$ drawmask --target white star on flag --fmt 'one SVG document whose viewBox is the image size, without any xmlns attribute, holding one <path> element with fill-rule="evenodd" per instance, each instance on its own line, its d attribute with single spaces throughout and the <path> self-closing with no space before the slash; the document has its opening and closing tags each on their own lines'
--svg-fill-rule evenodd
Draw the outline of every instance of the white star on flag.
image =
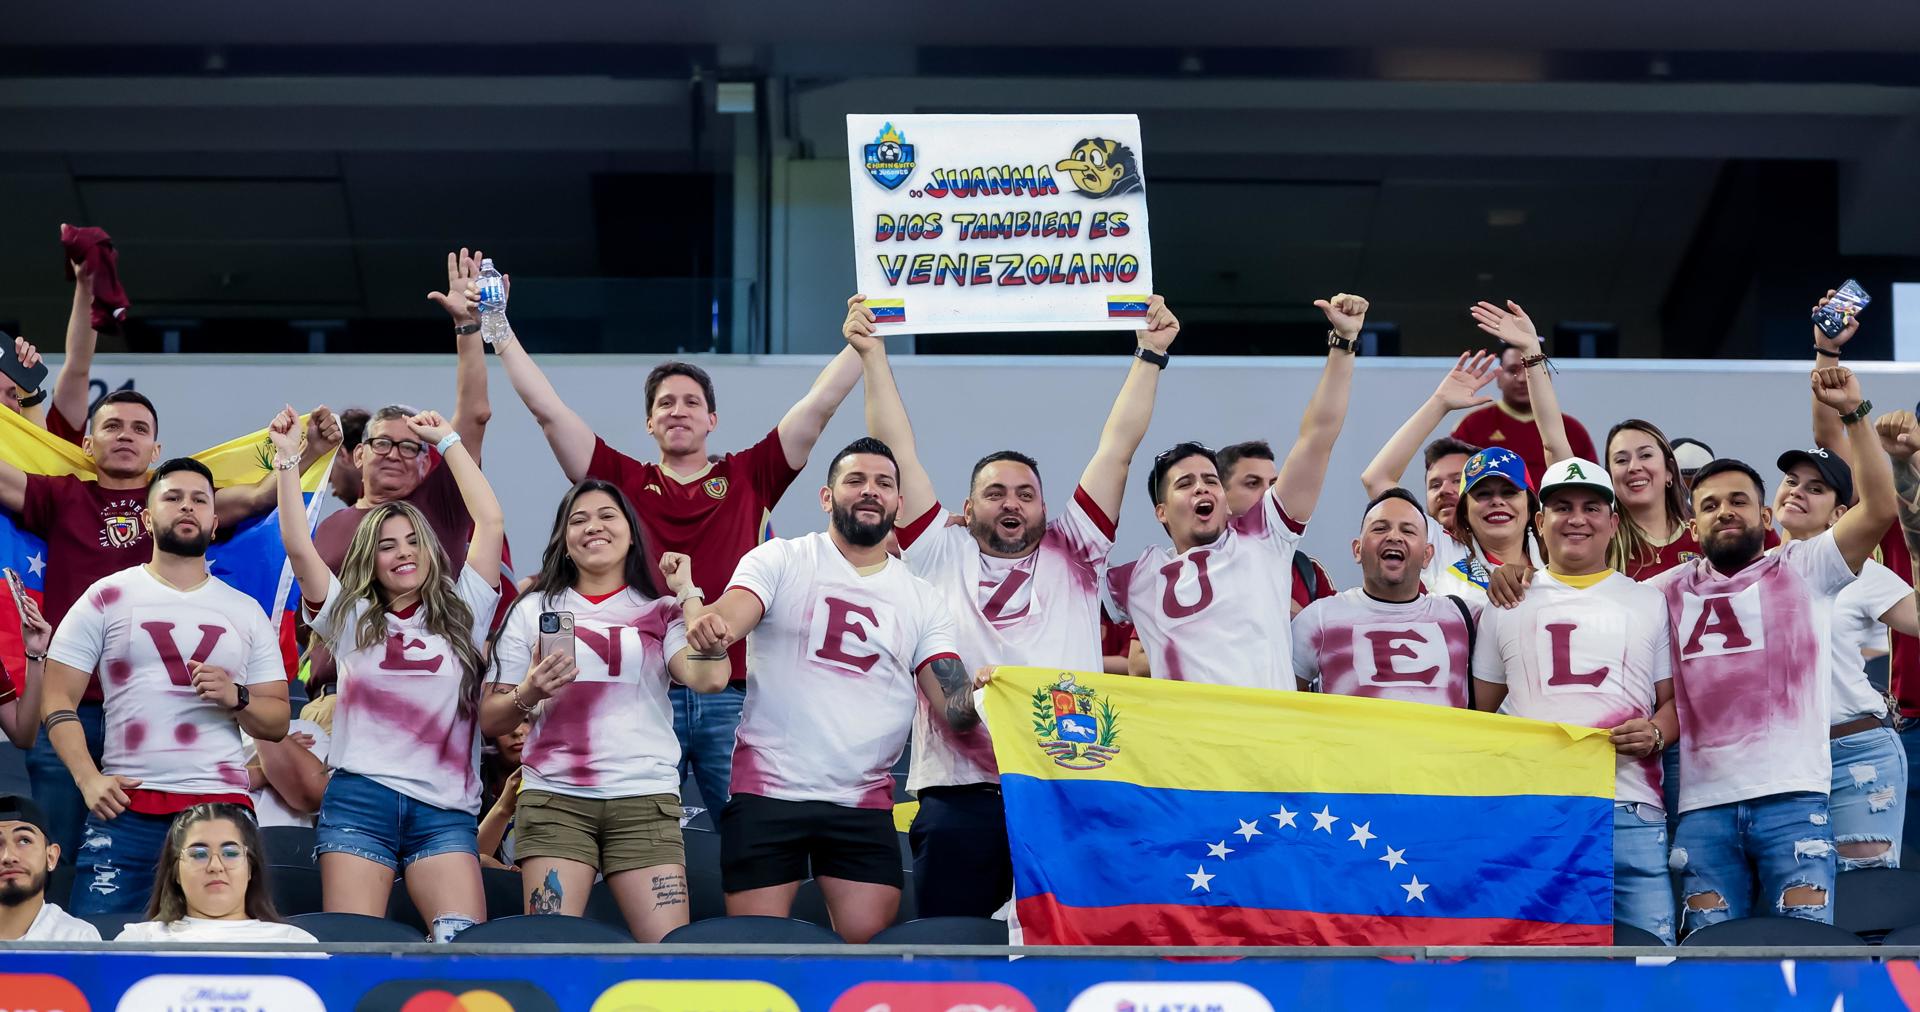
<svg viewBox="0 0 1920 1012">
<path fill-rule="evenodd" d="M 1358 842 L 1364 850 L 1368 841 L 1377 837 L 1369 831 L 1370 822 L 1358 824 L 1352 827 L 1353 831 L 1349 842 Z"/>
<path fill-rule="evenodd" d="M 1324 805 L 1321 813 L 1311 813 L 1316 822 L 1314 829 L 1318 831 L 1325 831 L 1331 834 L 1333 825 L 1340 819 L 1330 813 L 1330 806 Z"/>
<path fill-rule="evenodd" d="M 1403 856 L 1405 852 L 1404 849 L 1396 850 L 1388 846 L 1386 855 L 1379 859 L 1389 864 L 1390 870 L 1407 863 Z"/>
<path fill-rule="evenodd" d="M 1230 854 L 1234 852 L 1234 849 L 1227 846 L 1223 840 L 1209 846 L 1208 851 L 1209 856 L 1213 857 L 1217 857 L 1223 860 Z"/>
<path fill-rule="evenodd" d="M 1241 835 L 1246 841 L 1250 842 L 1253 836 L 1261 835 L 1262 831 L 1258 828 L 1256 823 L 1243 820 L 1235 820 L 1239 822 L 1240 828 L 1235 831 L 1235 835 Z"/>
<path fill-rule="evenodd" d="M 1185 875 L 1194 883 L 1189 891 L 1211 891 L 1208 883 L 1216 876 L 1205 872 L 1203 866 L 1196 869 L 1195 873 Z"/>
<path fill-rule="evenodd" d="M 1279 811 L 1271 816 L 1275 819 L 1279 826 L 1290 827 L 1295 827 L 1295 820 L 1297 813 L 1289 810 L 1282 804 Z"/>
<path fill-rule="evenodd" d="M 28 557 L 28 561 L 30 570 L 30 575 L 38 576 L 43 572 L 46 567 L 45 560 L 37 553 Z"/>
<path fill-rule="evenodd" d="M 1431 883 L 1421 883 L 1415 874 L 1410 883 L 1401 886 L 1407 893 L 1406 903 L 1418 899 L 1424 903 L 1424 893 Z"/>
</svg>

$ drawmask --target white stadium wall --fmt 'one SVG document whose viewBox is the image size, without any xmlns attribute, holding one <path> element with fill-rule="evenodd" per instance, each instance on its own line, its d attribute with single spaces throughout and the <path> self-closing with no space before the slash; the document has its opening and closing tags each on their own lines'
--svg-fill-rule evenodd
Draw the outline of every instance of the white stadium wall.
<svg viewBox="0 0 1920 1012">
<path fill-rule="evenodd" d="M 992 449 L 1016 448 L 1039 459 L 1053 508 L 1060 509 L 1091 452 L 1129 361 L 1125 357 L 990 359 L 901 356 L 893 364 L 916 427 L 921 452 L 946 503 L 960 502 L 971 462 Z M 452 412 L 453 356 L 118 356 L 98 359 L 93 376 L 116 389 L 130 379 L 160 407 L 162 441 L 169 452 L 192 452 L 264 425 L 282 404 L 374 407 L 394 400 Z M 1690 435 L 1755 464 L 1772 481 L 1777 453 L 1810 442 L 1806 365 L 1782 362 L 1567 361 L 1558 364 L 1563 404 L 1600 440 L 1611 423 L 1627 417 L 1650 418 L 1671 436 Z M 1147 500 L 1143 476 L 1155 452 L 1184 438 L 1217 446 L 1248 438 L 1267 438 L 1283 456 L 1319 372 L 1319 361 L 1301 358 L 1180 358 L 1163 377 L 1153 423 L 1128 482 L 1116 556 L 1123 560 L 1163 537 Z M 1343 588 L 1358 580 L 1348 549 L 1364 499 L 1357 476 L 1381 444 L 1433 387 L 1450 362 L 1434 359 L 1361 359 L 1351 407 L 1306 544 Z M 504 503 L 519 570 L 535 566 L 565 482 L 538 428 L 497 365 L 489 362 L 493 417 L 485 447 L 485 469 Z M 714 374 L 721 421 L 712 443 L 716 451 L 738 449 L 766 433 L 808 386 L 827 358 L 800 356 L 772 358 L 694 358 Z M 644 460 L 656 452 L 644 428 L 641 384 L 654 358 L 550 356 L 540 362 L 556 387 L 612 445 Z M 857 386 L 772 518 L 781 535 L 822 528 L 817 494 L 830 453 L 862 433 L 861 391 Z M 1920 391 L 1920 364 L 1869 363 L 1859 366 L 1876 412 L 1912 406 Z M 1406 480 L 1417 488 L 1417 465 Z"/>
</svg>

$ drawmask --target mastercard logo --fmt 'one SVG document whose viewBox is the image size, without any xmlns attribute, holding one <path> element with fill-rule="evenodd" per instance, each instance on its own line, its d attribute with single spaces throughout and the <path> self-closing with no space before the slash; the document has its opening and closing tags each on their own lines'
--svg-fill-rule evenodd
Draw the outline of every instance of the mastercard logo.
<svg viewBox="0 0 1920 1012">
<path fill-rule="evenodd" d="M 476 989 L 457 994 L 440 990 L 427 991 L 415 995 L 401 1006 L 400 1012 L 515 1012 L 514 1006 L 505 998 L 490 990 Z"/>
<path fill-rule="evenodd" d="M 0 973 L 0 1008 L 25 1012 L 90 1012 L 90 1005 L 77 987 L 62 978 L 46 974 L 22 974 Z"/>
</svg>

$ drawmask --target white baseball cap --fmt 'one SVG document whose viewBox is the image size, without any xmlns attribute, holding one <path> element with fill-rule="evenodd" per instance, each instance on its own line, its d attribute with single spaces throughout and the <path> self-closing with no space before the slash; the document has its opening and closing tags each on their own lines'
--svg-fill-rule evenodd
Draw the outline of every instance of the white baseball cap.
<svg viewBox="0 0 1920 1012">
<path fill-rule="evenodd" d="M 1608 503 L 1615 501 L 1615 494 L 1608 471 L 1597 463 L 1579 458 L 1568 458 L 1559 461 L 1548 467 L 1538 490 L 1539 497 L 1544 501 L 1556 488 L 1569 487 L 1584 487 L 1599 493 Z"/>
</svg>

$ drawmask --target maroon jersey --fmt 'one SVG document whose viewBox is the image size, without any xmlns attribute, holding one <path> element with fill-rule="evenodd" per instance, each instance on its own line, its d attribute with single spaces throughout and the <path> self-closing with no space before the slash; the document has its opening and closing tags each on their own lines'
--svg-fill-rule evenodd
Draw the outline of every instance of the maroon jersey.
<svg viewBox="0 0 1920 1012">
<path fill-rule="evenodd" d="M 151 559 L 151 540 L 142 521 L 148 488 L 104 489 L 95 481 L 69 476 L 28 475 L 20 521 L 23 528 L 45 540 L 48 554 L 42 612 L 57 630 L 68 611 L 96 581 Z M 97 703 L 103 698 L 97 676 L 89 684 L 83 699 Z"/>
<path fill-rule="evenodd" d="M 1463 417 L 1452 433 L 1453 437 L 1483 448 L 1497 446 L 1510 450 L 1522 458 L 1532 482 L 1537 483 L 1544 474 L 1546 466 L 1544 443 L 1534 415 L 1520 416 L 1502 402 L 1494 402 Z M 1591 438 L 1584 426 L 1571 415 L 1562 415 L 1573 456 L 1585 460 L 1598 460 Z"/>
</svg>

